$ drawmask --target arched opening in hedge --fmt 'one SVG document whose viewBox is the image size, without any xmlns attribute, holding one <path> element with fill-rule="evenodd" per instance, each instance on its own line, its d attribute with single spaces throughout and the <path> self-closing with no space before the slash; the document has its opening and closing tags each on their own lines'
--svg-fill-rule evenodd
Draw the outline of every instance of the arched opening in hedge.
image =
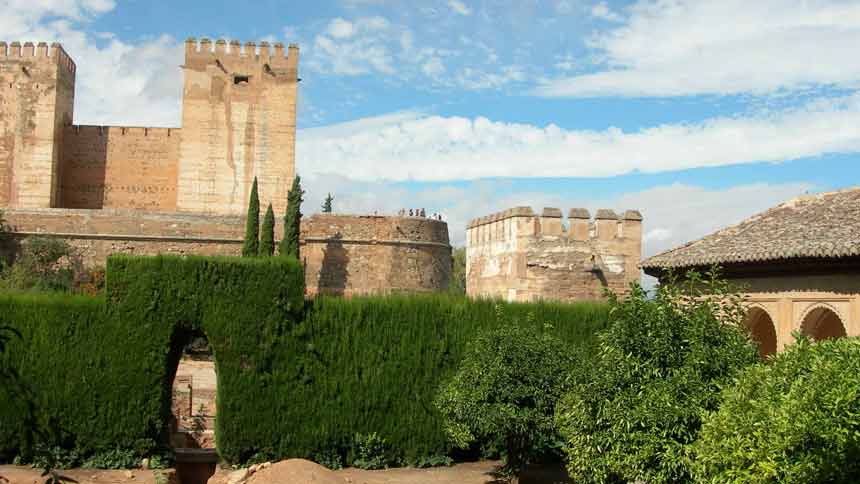
<svg viewBox="0 0 860 484">
<path fill-rule="evenodd" d="M 828 307 L 821 306 L 814 309 L 806 315 L 801 324 L 801 332 L 803 335 L 819 341 L 823 340 L 843 337 L 848 336 L 845 327 L 841 319 L 837 313 Z"/>
<path fill-rule="evenodd" d="M 777 340 L 774 322 L 768 313 L 763 309 L 758 307 L 754 307 L 749 310 L 746 320 L 746 325 L 750 333 L 752 339 L 757 343 L 760 356 L 765 358 L 772 354 L 776 353 L 777 347 Z"/>
<path fill-rule="evenodd" d="M 214 352 L 205 333 L 199 329 L 190 329 L 179 325 L 174 331 L 171 339 L 167 362 L 166 382 L 169 393 L 165 401 L 169 403 L 169 408 L 163 410 L 167 416 L 167 436 L 170 447 L 177 449 L 216 449 L 215 430 L 217 380 Z"/>
</svg>

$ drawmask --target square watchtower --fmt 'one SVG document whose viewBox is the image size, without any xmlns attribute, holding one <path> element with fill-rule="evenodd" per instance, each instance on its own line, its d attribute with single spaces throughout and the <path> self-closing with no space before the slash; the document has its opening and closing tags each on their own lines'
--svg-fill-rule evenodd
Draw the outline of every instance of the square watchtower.
<svg viewBox="0 0 860 484">
<path fill-rule="evenodd" d="M 59 44 L 38 43 L 0 42 L 0 207 L 29 208 L 48 208 L 58 206 L 60 198 L 60 174 L 63 126 L 72 122 L 76 65 Z"/>
<path fill-rule="evenodd" d="M 214 44 L 206 38 L 198 42 L 192 38 L 185 43 L 184 84 L 182 110 L 182 137 L 178 175 L 177 209 L 181 211 L 226 214 L 242 214 L 245 210 L 253 177 L 258 177 L 261 206 L 271 202 L 277 214 L 285 211 L 287 194 L 295 172 L 295 147 L 298 46 L 291 44 L 286 53 L 283 44 L 228 42 L 218 39 Z"/>
</svg>

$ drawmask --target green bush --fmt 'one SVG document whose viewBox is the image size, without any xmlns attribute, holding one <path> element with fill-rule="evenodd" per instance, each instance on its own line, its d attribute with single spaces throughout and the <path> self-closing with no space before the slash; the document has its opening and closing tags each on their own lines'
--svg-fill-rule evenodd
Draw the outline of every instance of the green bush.
<svg viewBox="0 0 860 484">
<path fill-rule="evenodd" d="M 31 390 L 41 419 L 57 430 L 52 436 L 38 438 L 39 445 L 74 450 L 84 459 L 116 449 L 133 451 L 138 458 L 152 453 L 166 438 L 173 377 L 183 346 L 201 334 L 206 336 L 214 353 L 218 384 L 216 430 L 219 453 L 229 462 L 315 456 L 327 452 L 347 456 L 355 434 L 377 434 L 387 439 L 390 461 L 416 462 L 422 458 L 447 455 L 450 449 L 439 414 L 431 405 L 437 388 L 456 371 L 468 341 L 481 329 L 499 327 L 492 302 L 437 295 L 376 297 L 345 299 L 326 297 L 304 302 L 302 267 L 292 258 L 133 257 L 115 256 L 108 259 L 105 296 L 98 298 L 64 295 L 0 295 L 0 326 L 10 326 L 21 333 L 0 360 L 20 373 L 22 381 Z M 593 352 L 595 333 L 606 327 L 607 311 L 605 304 L 539 304 L 504 304 L 507 313 L 523 321 L 528 313 L 555 326 L 551 331 L 568 344 Z M 0 387 L 0 453 L 10 457 L 30 446 L 10 391 Z"/>
<path fill-rule="evenodd" d="M 13 264 L 5 267 L 0 263 L 0 290 L 13 291 L 54 292 L 72 292 L 75 288 L 77 279 L 84 274 L 83 266 L 79 255 L 65 240 L 55 238 L 34 236 L 26 239 L 22 244 Z"/>
<path fill-rule="evenodd" d="M 387 441 L 381 436 L 374 432 L 369 434 L 356 434 L 353 441 L 353 457 L 352 465 L 357 468 L 369 470 L 383 469 L 388 467 L 389 459 L 387 455 L 389 451 L 389 446 Z"/>
<path fill-rule="evenodd" d="M 724 390 L 724 400 L 719 410 L 707 416 L 695 446 L 695 473 L 699 481 L 714 483 L 847 483 L 860 481 L 860 338 L 845 338 L 814 343 L 804 338 L 767 362 L 747 369 L 735 384 Z"/>
<path fill-rule="evenodd" d="M 538 330 L 533 323 L 523 327 L 516 321 L 508 321 L 500 327 L 482 331 L 471 344 L 456 374 L 442 387 L 436 400 L 436 405 L 443 417 L 447 434 L 458 447 L 465 448 L 476 442 L 503 450 L 507 471 L 517 476 L 526 464 L 558 447 L 559 438 L 553 418 L 556 403 L 564 392 L 570 372 L 576 363 L 571 351 L 555 336 Z"/>
<path fill-rule="evenodd" d="M 556 419 L 565 438 L 569 474 L 578 482 L 644 481 L 650 483 L 689 482 L 688 446 L 696 439 L 704 413 L 718 408 L 720 387 L 730 381 L 741 370 L 757 361 L 756 349 L 741 326 L 745 310 L 739 298 L 725 284 L 714 279 L 703 281 L 695 276 L 688 284 L 662 286 L 653 299 L 648 299 L 644 291 L 637 286 L 627 300 L 610 299 L 610 328 L 600 336 L 600 350 L 596 359 L 560 404 Z"/>
</svg>

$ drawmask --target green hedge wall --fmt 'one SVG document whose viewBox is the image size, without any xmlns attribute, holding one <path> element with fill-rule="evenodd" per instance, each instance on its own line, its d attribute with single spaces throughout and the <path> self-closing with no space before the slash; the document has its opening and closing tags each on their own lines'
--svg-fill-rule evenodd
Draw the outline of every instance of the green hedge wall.
<svg viewBox="0 0 860 484">
<path fill-rule="evenodd" d="M 323 297 L 305 303 L 303 296 L 303 273 L 298 261 L 280 258 L 112 257 L 108 260 L 106 300 L 66 296 L 0 296 L 0 325 L 10 324 L 21 331 L 23 339 L 12 341 L 2 360 L 21 372 L 21 381 L 32 389 L 39 407 L 65 434 L 51 443 L 89 453 L 114 447 L 130 448 L 142 453 L 167 440 L 163 430 L 170 411 L 171 385 L 182 348 L 194 334 L 206 334 L 214 353 L 218 383 L 216 432 L 219 453 L 230 462 L 242 462 L 258 453 L 268 458 L 311 457 L 318 452 L 346 446 L 356 433 L 377 432 L 388 440 L 396 456 L 409 459 L 446 453 L 450 449 L 431 401 L 442 381 L 455 370 L 467 343 L 479 329 L 498 324 L 495 302 L 438 295 L 374 297 L 343 299 Z M 536 331 L 552 331 L 571 344 L 572 350 L 593 351 L 595 333 L 607 325 L 608 313 L 603 303 L 561 304 L 502 304 L 507 314 L 534 325 Z M 13 451 L 21 446 L 21 420 L 9 394 L 0 391 L 0 451 Z"/>
</svg>

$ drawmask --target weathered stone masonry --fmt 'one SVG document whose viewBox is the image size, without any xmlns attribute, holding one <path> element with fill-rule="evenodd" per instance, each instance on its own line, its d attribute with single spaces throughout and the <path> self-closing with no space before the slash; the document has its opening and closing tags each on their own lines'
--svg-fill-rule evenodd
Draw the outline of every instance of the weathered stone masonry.
<svg viewBox="0 0 860 484">
<path fill-rule="evenodd" d="M 451 250 L 446 223 L 421 217 L 396 217 L 319 214 L 303 219 L 300 242 L 308 296 L 320 293 L 340 295 L 370 294 L 396 291 L 419 292 L 447 289 L 451 274 Z M 245 220 L 242 216 L 219 216 L 182 213 L 159 213 L 124 210 L 12 209 L 5 212 L 5 218 L 18 238 L 39 235 L 63 238 L 79 251 L 86 266 L 102 267 L 108 254 L 116 253 L 146 255 L 163 254 L 240 255 L 243 240 Z M 279 220 L 275 233 L 279 236 L 283 232 Z"/>
<path fill-rule="evenodd" d="M 536 216 L 530 207 L 518 207 L 473 220 L 467 227 L 467 293 L 471 296 L 500 298 L 512 301 L 527 301 L 546 299 L 567 301 L 587 299 L 602 299 L 605 287 L 622 295 L 628 291 L 630 283 L 640 279 L 639 264 L 641 256 L 641 230 L 642 216 L 636 210 L 628 210 L 620 217 L 611 210 L 599 209 L 593 221 L 587 209 L 570 209 L 566 227 L 559 208 L 545 208 L 540 216 Z"/>
</svg>

